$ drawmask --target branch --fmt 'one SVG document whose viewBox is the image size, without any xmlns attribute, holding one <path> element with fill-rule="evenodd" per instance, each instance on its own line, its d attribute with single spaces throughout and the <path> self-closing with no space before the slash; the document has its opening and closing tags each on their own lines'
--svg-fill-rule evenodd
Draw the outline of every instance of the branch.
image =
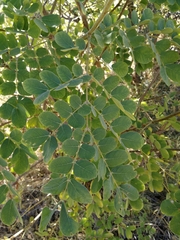
<svg viewBox="0 0 180 240">
<path fill-rule="evenodd" d="M 89 25 L 88 24 L 86 15 L 84 14 L 82 9 L 81 4 L 78 0 L 75 0 L 77 6 L 79 10 L 83 24 L 86 29 L 89 30 Z"/>
<path fill-rule="evenodd" d="M 152 123 L 163 121 L 178 115 L 180 114 L 180 111 L 178 111 L 176 112 L 171 114 L 157 119 L 153 120 Z"/>
<path fill-rule="evenodd" d="M 83 39 L 87 39 L 88 37 L 92 35 L 92 34 L 98 27 L 104 18 L 105 16 L 108 12 L 111 6 L 114 1 L 115 0 L 107 0 L 107 1 L 99 17 L 96 21 L 92 27 L 83 37 Z"/>
<path fill-rule="evenodd" d="M 122 9 L 119 15 L 117 20 L 119 20 L 121 17 L 125 9 L 129 2 L 129 0 L 127 0 Z"/>
<path fill-rule="evenodd" d="M 56 7 L 57 1 L 58 0 L 55 0 L 52 5 L 52 7 L 50 11 L 50 13 L 51 15 L 54 11 Z"/>
<path fill-rule="evenodd" d="M 123 0 L 120 0 L 116 5 L 110 12 L 111 14 L 114 10 L 115 12 L 115 9 L 119 7 L 122 1 Z"/>
</svg>

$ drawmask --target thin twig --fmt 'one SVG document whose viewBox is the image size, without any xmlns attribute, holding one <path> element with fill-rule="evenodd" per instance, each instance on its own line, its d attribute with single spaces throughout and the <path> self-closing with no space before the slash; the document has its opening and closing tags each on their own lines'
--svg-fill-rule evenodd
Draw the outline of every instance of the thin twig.
<svg viewBox="0 0 180 240">
<path fill-rule="evenodd" d="M 125 9 L 128 4 L 129 0 L 127 0 L 122 9 L 117 19 L 118 21 L 120 19 Z"/>
<path fill-rule="evenodd" d="M 57 1 L 58 0 L 55 0 L 52 5 L 52 7 L 50 11 L 50 13 L 51 15 L 54 11 L 56 7 Z"/>
<path fill-rule="evenodd" d="M 87 16 L 83 13 L 82 9 L 81 4 L 79 1 L 75 0 L 77 6 L 79 10 L 83 24 L 86 29 L 89 30 L 89 26 L 87 20 Z"/>
</svg>

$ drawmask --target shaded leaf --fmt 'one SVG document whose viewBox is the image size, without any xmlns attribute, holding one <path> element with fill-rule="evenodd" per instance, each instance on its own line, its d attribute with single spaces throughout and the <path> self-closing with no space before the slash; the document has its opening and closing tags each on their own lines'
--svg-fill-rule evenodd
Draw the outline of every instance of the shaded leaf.
<svg viewBox="0 0 180 240">
<path fill-rule="evenodd" d="M 87 204 L 92 202 L 92 197 L 86 187 L 81 184 L 74 179 L 70 179 L 72 180 L 68 183 L 68 187 L 67 190 L 70 197 L 74 200 L 80 203 L 82 203 Z"/>
<path fill-rule="evenodd" d="M 61 205 L 60 222 L 60 229 L 64 236 L 71 236 L 77 233 L 78 231 L 78 224 L 77 222 L 72 219 L 74 218 L 69 217 L 66 210 L 64 202 L 62 202 Z"/>
<path fill-rule="evenodd" d="M 50 134 L 49 133 L 48 131 L 43 129 L 37 128 L 33 128 L 28 130 L 24 133 L 23 137 L 24 141 L 28 144 L 35 148 L 39 147 L 41 145 L 48 139 Z"/>
<path fill-rule="evenodd" d="M 61 121 L 60 121 L 59 117 L 58 117 L 53 113 L 48 111 L 44 111 L 38 116 L 40 117 L 38 117 L 41 123 L 46 127 L 52 130 L 53 130 L 57 129 L 60 125 Z"/>
<path fill-rule="evenodd" d="M 136 176 L 136 172 L 134 171 L 132 166 L 130 165 L 122 165 L 120 166 L 119 166 L 115 168 L 112 169 L 113 177 L 114 177 L 116 181 L 121 182 L 127 182 L 134 178 Z"/>
<path fill-rule="evenodd" d="M 74 166 L 74 170 L 73 168 L 75 176 L 85 180 L 86 181 L 88 181 L 92 179 L 96 178 L 97 174 L 97 170 L 94 164 L 90 162 L 87 160 L 80 160 L 76 161 L 76 162 Z"/>
<path fill-rule="evenodd" d="M 44 159 L 43 159 L 46 164 L 51 158 L 52 158 L 53 154 L 58 146 L 56 138 L 53 136 L 51 136 L 45 143 L 43 147 L 43 155 Z"/>
<path fill-rule="evenodd" d="M 128 183 L 121 185 L 120 187 L 125 194 L 131 201 L 135 201 L 139 198 L 139 194 L 137 189 L 130 184 L 126 184 Z"/>
<path fill-rule="evenodd" d="M 9 199 L 3 207 L 1 211 L 1 219 L 3 223 L 4 224 L 9 226 L 13 224 L 18 216 L 18 211 L 13 200 L 11 198 L 10 201 Z"/>
<path fill-rule="evenodd" d="M 49 166 L 49 170 L 55 173 L 60 173 L 67 174 L 71 169 L 73 165 L 73 161 L 72 158 L 65 156 L 61 157 L 59 157 L 55 159 L 51 162 Z"/>
<path fill-rule="evenodd" d="M 136 132 L 132 131 L 127 132 L 120 135 L 122 136 L 120 137 L 122 142 L 127 148 L 131 148 L 135 150 L 139 149 L 143 146 L 144 142 L 144 140 L 140 134 Z"/>
<path fill-rule="evenodd" d="M 67 183 L 67 178 L 65 177 L 61 177 L 63 178 L 58 178 L 52 179 L 46 184 L 42 187 L 42 192 L 45 193 L 50 193 L 54 195 L 58 195 L 63 191 L 64 191 L 65 188 Z"/>
</svg>

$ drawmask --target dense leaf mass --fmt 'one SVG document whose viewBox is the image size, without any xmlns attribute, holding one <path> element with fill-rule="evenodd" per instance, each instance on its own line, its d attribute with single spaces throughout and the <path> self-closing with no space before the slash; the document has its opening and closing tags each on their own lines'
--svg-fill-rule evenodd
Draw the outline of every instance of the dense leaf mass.
<svg viewBox="0 0 180 240">
<path fill-rule="evenodd" d="M 51 239 L 89 239 L 166 239 L 180 235 L 180 198 L 179 181 L 180 165 L 178 161 L 180 122 L 179 124 L 180 43 L 179 16 L 180 0 L 115 1 L 111 0 L 104 1 L 36 0 L 29 1 L 23 0 L 1 0 L 0 27 L 0 92 L 1 96 L 0 109 L 0 205 L 0 218 L 3 225 L 11 226 L 16 224 L 16 219 L 22 225 L 25 218 L 20 206 L 25 203 L 22 197 L 23 188 L 20 181 L 31 175 L 38 163 L 48 172 L 42 181 L 35 185 L 44 197 L 42 211 L 38 204 L 38 215 L 15 235 L 10 237 L 15 238 L 21 234 L 25 238 L 30 239 L 26 235 L 27 229 L 42 215 L 33 236 Z M 53 226 L 51 222 L 56 211 L 58 214 L 58 220 Z M 163 233 L 165 228 L 168 234 L 162 238 L 157 234 Z M 7 236 L 0 233 L 1 240 L 10 236 L 7 230 Z M 161 221 L 151 220 L 160 215 Z M 162 229 L 158 224 L 163 221 L 165 225 Z M 33 187 L 33 179 L 30 184 L 23 185 Z M 156 195 L 161 196 L 157 202 Z M 166 220 L 164 215 L 169 216 Z"/>
</svg>

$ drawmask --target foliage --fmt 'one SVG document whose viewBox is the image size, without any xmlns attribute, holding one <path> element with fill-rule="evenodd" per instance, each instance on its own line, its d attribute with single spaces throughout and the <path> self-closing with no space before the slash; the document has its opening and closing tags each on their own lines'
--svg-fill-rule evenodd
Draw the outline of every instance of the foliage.
<svg viewBox="0 0 180 240">
<path fill-rule="evenodd" d="M 1 145 L 0 149 L 1 183 L 0 190 L 1 220 L 4 224 L 11 225 L 18 219 L 22 221 L 18 210 L 21 197 L 15 186 L 19 176 L 28 172 L 34 162 L 38 160 L 37 153 L 42 152 L 44 163 L 51 172 L 51 179 L 42 186 L 42 193 L 58 195 L 60 212 L 59 225 L 60 229 L 59 236 L 71 236 L 81 231 L 87 239 L 101 239 L 125 237 L 131 239 L 134 233 L 142 237 L 143 233 L 137 225 L 129 220 L 131 214 L 135 218 L 146 213 L 147 204 L 144 195 L 148 189 L 152 195 L 156 192 L 165 192 L 166 195 L 160 206 L 162 213 L 172 217 L 169 224 L 170 230 L 179 236 L 180 223 L 179 164 L 176 157 L 177 147 L 168 134 L 173 131 L 177 134 L 180 130 L 178 102 L 178 87 L 180 83 L 179 51 L 180 45 L 180 32 L 178 26 L 179 22 L 173 18 L 180 5 L 179 0 L 173 1 L 120 1 L 116 4 L 111 0 L 107 0 L 102 9 L 102 1 L 57 1 L 44 3 L 40 1 L 3 0 L 0 18 L 0 66 L 1 70 L 0 85 L 0 92 L 4 99 L 0 108 L 1 126 L 0 137 Z M 43 235 L 54 211 L 47 206 L 43 209 L 38 233 Z M 155 235 L 155 229 L 146 228 L 147 236 Z M 167 11 L 171 16 L 164 17 Z"/>
</svg>

